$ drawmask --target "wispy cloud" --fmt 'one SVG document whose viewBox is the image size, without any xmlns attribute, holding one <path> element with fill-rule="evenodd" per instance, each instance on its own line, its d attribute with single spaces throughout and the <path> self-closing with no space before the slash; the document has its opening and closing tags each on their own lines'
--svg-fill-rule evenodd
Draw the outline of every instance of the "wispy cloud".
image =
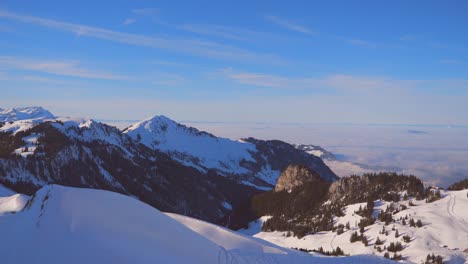
<svg viewBox="0 0 468 264">
<path fill-rule="evenodd" d="M 43 60 L 36 59 L 5 56 L 0 56 L 0 69 L 7 70 L 21 70 L 32 71 L 63 76 L 95 79 L 118 80 L 128 79 L 127 77 L 110 73 L 97 71 L 96 70 L 84 68 L 78 61 L 65 61 Z"/>
<path fill-rule="evenodd" d="M 126 18 L 123 22 L 122 24 L 125 25 L 130 25 L 135 23 L 136 21 L 136 19 L 132 18 Z"/>
<path fill-rule="evenodd" d="M 318 80 L 311 78 L 293 78 L 276 75 L 256 73 L 252 72 L 236 71 L 232 69 L 227 68 L 220 71 L 223 76 L 236 82 L 241 84 L 273 88 L 283 88 L 287 89 L 302 88 L 318 85 Z"/>
<path fill-rule="evenodd" d="M 301 25 L 286 19 L 271 15 L 265 15 L 265 19 L 273 23 L 289 30 L 305 34 L 313 35 L 318 33 L 310 29 L 305 26 Z"/>
<path fill-rule="evenodd" d="M 159 9 L 155 8 L 139 8 L 135 9 L 132 9 L 132 13 L 137 15 L 148 16 L 154 16 L 158 14 L 159 14 Z"/>
<path fill-rule="evenodd" d="M 226 39 L 235 40 L 250 41 L 261 38 L 270 37 L 267 33 L 251 30 L 225 26 L 218 25 L 202 24 L 184 24 L 176 27 L 189 32 L 196 33 L 202 35 L 212 36 Z"/>
<path fill-rule="evenodd" d="M 174 61 L 158 60 L 152 60 L 150 63 L 152 64 L 166 66 L 174 67 L 185 66 L 189 65 L 190 64 L 179 62 Z"/>
<path fill-rule="evenodd" d="M 75 82 L 69 80 L 65 80 L 54 78 L 45 77 L 41 76 L 33 75 L 21 75 L 23 76 L 18 76 L 14 78 L 16 80 L 32 82 L 36 83 L 41 82 L 39 83 L 44 83 L 63 84 L 70 84 Z"/>
<path fill-rule="evenodd" d="M 131 12 L 132 16 L 128 18 L 125 19 L 122 24 L 123 25 L 125 26 L 133 24 L 137 22 L 137 18 L 135 17 L 149 17 L 152 19 L 156 19 L 156 18 L 159 13 L 159 9 L 155 8 L 140 8 L 136 9 L 132 9 Z"/>
<path fill-rule="evenodd" d="M 197 56 L 229 60 L 268 64 L 285 64 L 284 60 L 276 55 L 254 52 L 239 48 L 214 42 L 208 41 L 188 39 L 152 37 L 143 35 L 127 33 L 89 26 L 31 16 L 19 15 L 15 13 L 0 10 L 0 17 L 16 21 L 54 29 L 66 32 L 70 32 L 79 36 L 84 36 L 126 44 L 174 51 Z"/>
<path fill-rule="evenodd" d="M 364 76 L 358 76 L 346 74 L 333 74 L 317 77 L 292 77 L 272 74 L 268 74 L 233 70 L 233 69 L 221 69 L 218 73 L 225 78 L 241 84 L 262 87 L 282 89 L 305 89 L 309 90 L 326 89 L 340 91 L 341 96 L 343 93 L 366 94 L 380 94 L 384 91 L 389 93 L 402 92 L 413 92 L 436 93 L 442 90 L 446 91 L 448 89 L 462 91 L 468 91 L 468 80 L 464 79 L 440 79 L 430 80 L 408 79 L 398 79 L 386 77 Z"/>
</svg>

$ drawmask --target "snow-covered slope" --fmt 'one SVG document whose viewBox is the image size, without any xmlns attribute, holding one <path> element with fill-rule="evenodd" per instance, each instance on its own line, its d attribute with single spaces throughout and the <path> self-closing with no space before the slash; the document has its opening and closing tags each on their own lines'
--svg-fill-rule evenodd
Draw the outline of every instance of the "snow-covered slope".
<svg viewBox="0 0 468 264">
<path fill-rule="evenodd" d="M 468 190 L 461 191 L 448 191 L 442 193 L 442 199 L 429 204 L 422 201 L 412 201 L 417 206 L 408 206 L 409 201 L 398 202 L 406 205 L 407 209 L 400 211 L 392 217 L 398 221 L 386 226 L 383 222 L 378 221 L 374 224 L 365 228 L 364 234 L 370 243 L 367 247 L 361 241 L 350 243 L 350 237 L 353 232 L 360 232 L 357 225 L 362 217 L 354 213 L 361 207 L 365 207 L 367 203 L 348 205 L 344 216 L 335 218 L 335 226 L 350 223 L 351 230 L 345 229 L 344 233 L 339 235 L 335 232 L 321 232 L 301 238 L 285 236 L 286 232 L 261 232 L 261 227 L 258 223 L 252 222 L 248 230 L 239 230 L 243 233 L 247 233 L 281 246 L 316 250 L 322 247 L 327 252 L 339 247 L 347 254 L 372 254 L 383 256 L 384 252 L 378 252 L 375 247 L 377 237 L 383 241 L 382 249 L 389 246 L 391 242 L 401 242 L 404 248 L 400 253 L 405 260 L 415 263 L 420 263 L 426 260 L 427 254 L 441 255 L 447 263 L 468 263 Z M 407 216 L 411 219 L 422 221 L 423 227 L 410 227 L 408 219 L 405 225 L 398 218 Z M 384 210 L 392 203 L 380 201 L 375 201 L 374 218 L 380 210 Z M 411 242 L 405 243 L 402 238 L 407 235 L 411 238 Z M 385 225 L 388 235 L 380 233 Z M 397 229 L 400 236 L 394 236 Z"/>
<path fill-rule="evenodd" d="M 174 215 L 168 216 L 151 207 L 132 198 L 115 193 L 100 190 L 80 189 L 52 185 L 42 188 L 23 209 L 17 208 L 16 213 L 0 215 L 0 258 L 2 263 L 91 263 L 201 263 L 205 264 L 216 263 L 297 263 L 391 263 L 386 260 L 370 256 L 332 258 L 316 256 L 282 248 L 260 240 L 240 235 L 228 230 L 197 220 Z"/>
<path fill-rule="evenodd" d="M 29 199 L 29 197 L 25 195 L 20 194 L 16 194 L 11 190 L 5 187 L 1 184 L 0 185 L 0 216 L 13 212 L 15 212 L 21 210 Z"/>
</svg>

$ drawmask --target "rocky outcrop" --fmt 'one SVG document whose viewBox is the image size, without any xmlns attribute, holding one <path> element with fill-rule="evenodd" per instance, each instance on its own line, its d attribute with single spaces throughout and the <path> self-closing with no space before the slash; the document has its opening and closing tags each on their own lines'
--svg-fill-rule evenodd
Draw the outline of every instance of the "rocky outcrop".
<svg viewBox="0 0 468 264">
<path fill-rule="evenodd" d="M 285 190 L 289 191 L 298 186 L 300 186 L 307 182 L 318 181 L 323 181 L 318 173 L 308 167 L 301 165 L 289 165 L 282 173 L 279 178 L 275 187 L 275 191 L 281 191 Z"/>
</svg>

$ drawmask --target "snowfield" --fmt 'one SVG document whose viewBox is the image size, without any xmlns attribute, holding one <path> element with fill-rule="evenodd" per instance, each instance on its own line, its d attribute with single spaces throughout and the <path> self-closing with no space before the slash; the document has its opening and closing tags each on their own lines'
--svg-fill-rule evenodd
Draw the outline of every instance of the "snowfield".
<svg viewBox="0 0 468 264">
<path fill-rule="evenodd" d="M 1 263 L 29 264 L 34 263 L 197 263 L 209 264 L 214 263 L 347 263 L 392 263 L 387 260 L 372 256 L 340 257 L 336 258 L 314 255 L 284 248 L 259 239 L 247 236 L 198 220 L 178 215 L 162 213 L 152 207 L 130 197 L 108 191 L 74 188 L 51 185 L 42 188 L 31 198 L 19 195 L 4 197 L 0 201 L 11 201 L 4 203 L 0 203 L 0 210 L 6 209 L 5 204 L 9 204 L 9 213 L 0 214 L 0 253 Z M 11 202 L 19 197 L 25 198 L 21 203 Z M 2 192 L 7 195 L 12 193 Z"/>
<path fill-rule="evenodd" d="M 421 220 L 423 224 L 422 228 L 410 227 L 407 219 L 405 226 L 399 220 L 386 226 L 383 222 L 378 221 L 373 225 L 366 227 L 364 233 L 370 244 L 366 247 L 361 241 L 350 243 L 351 232 L 359 232 L 358 222 L 362 217 L 354 213 L 360 206 L 365 207 L 366 203 L 348 205 L 344 216 L 335 219 L 335 227 L 339 224 L 345 225 L 349 222 L 351 230 L 345 229 L 344 233 L 338 236 L 336 232 L 321 232 L 299 239 L 295 237 L 286 237 L 286 232 L 262 232 L 260 222 L 265 221 L 252 222 L 247 230 L 239 230 L 239 232 L 246 233 L 284 247 L 291 248 L 303 248 L 311 250 L 321 247 L 326 251 L 331 251 L 337 247 L 341 248 L 345 253 L 350 255 L 365 254 L 383 256 L 384 252 L 379 253 L 374 247 L 377 236 L 384 242 L 381 247 L 388 247 L 391 242 L 401 242 L 405 248 L 399 252 L 405 260 L 414 263 L 424 262 L 428 253 L 442 256 L 447 263 L 468 263 L 468 190 L 442 192 L 442 199 L 431 203 L 425 203 L 425 201 L 412 201 L 416 206 L 408 206 L 408 200 L 399 203 L 404 204 L 409 208 L 394 215 L 394 219 L 407 216 L 416 220 Z M 374 216 L 375 218 L 379 211 L 386 208 L 391 202 L 375 201 Z M 411 236 L 411 242 L 405 243 L 402 238 L 406 235 Z M 389 232 L 388 236 L 380 233 L 384 225 Z M 396 229 L 399 233 L 399 237 L 395 237 Z"/>
</svg>

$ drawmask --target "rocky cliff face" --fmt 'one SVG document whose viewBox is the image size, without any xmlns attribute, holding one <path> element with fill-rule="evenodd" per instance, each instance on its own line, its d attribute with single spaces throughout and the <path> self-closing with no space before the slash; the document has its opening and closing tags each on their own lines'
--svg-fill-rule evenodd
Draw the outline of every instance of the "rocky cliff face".
<svg viewBox="0 0 468 264">
<path fill-rule="evenodd" d="M 296 187 L 300 186 L 307 182 L 319 181 L 323 181 L 318 173 L 311 169 L 305 166 L 301 165 L 289 165 L 281 174 L 275 187 L 275 191 L 281 191 L 285 190 L 287 191 L 291 190 Z"/>
</svg>

